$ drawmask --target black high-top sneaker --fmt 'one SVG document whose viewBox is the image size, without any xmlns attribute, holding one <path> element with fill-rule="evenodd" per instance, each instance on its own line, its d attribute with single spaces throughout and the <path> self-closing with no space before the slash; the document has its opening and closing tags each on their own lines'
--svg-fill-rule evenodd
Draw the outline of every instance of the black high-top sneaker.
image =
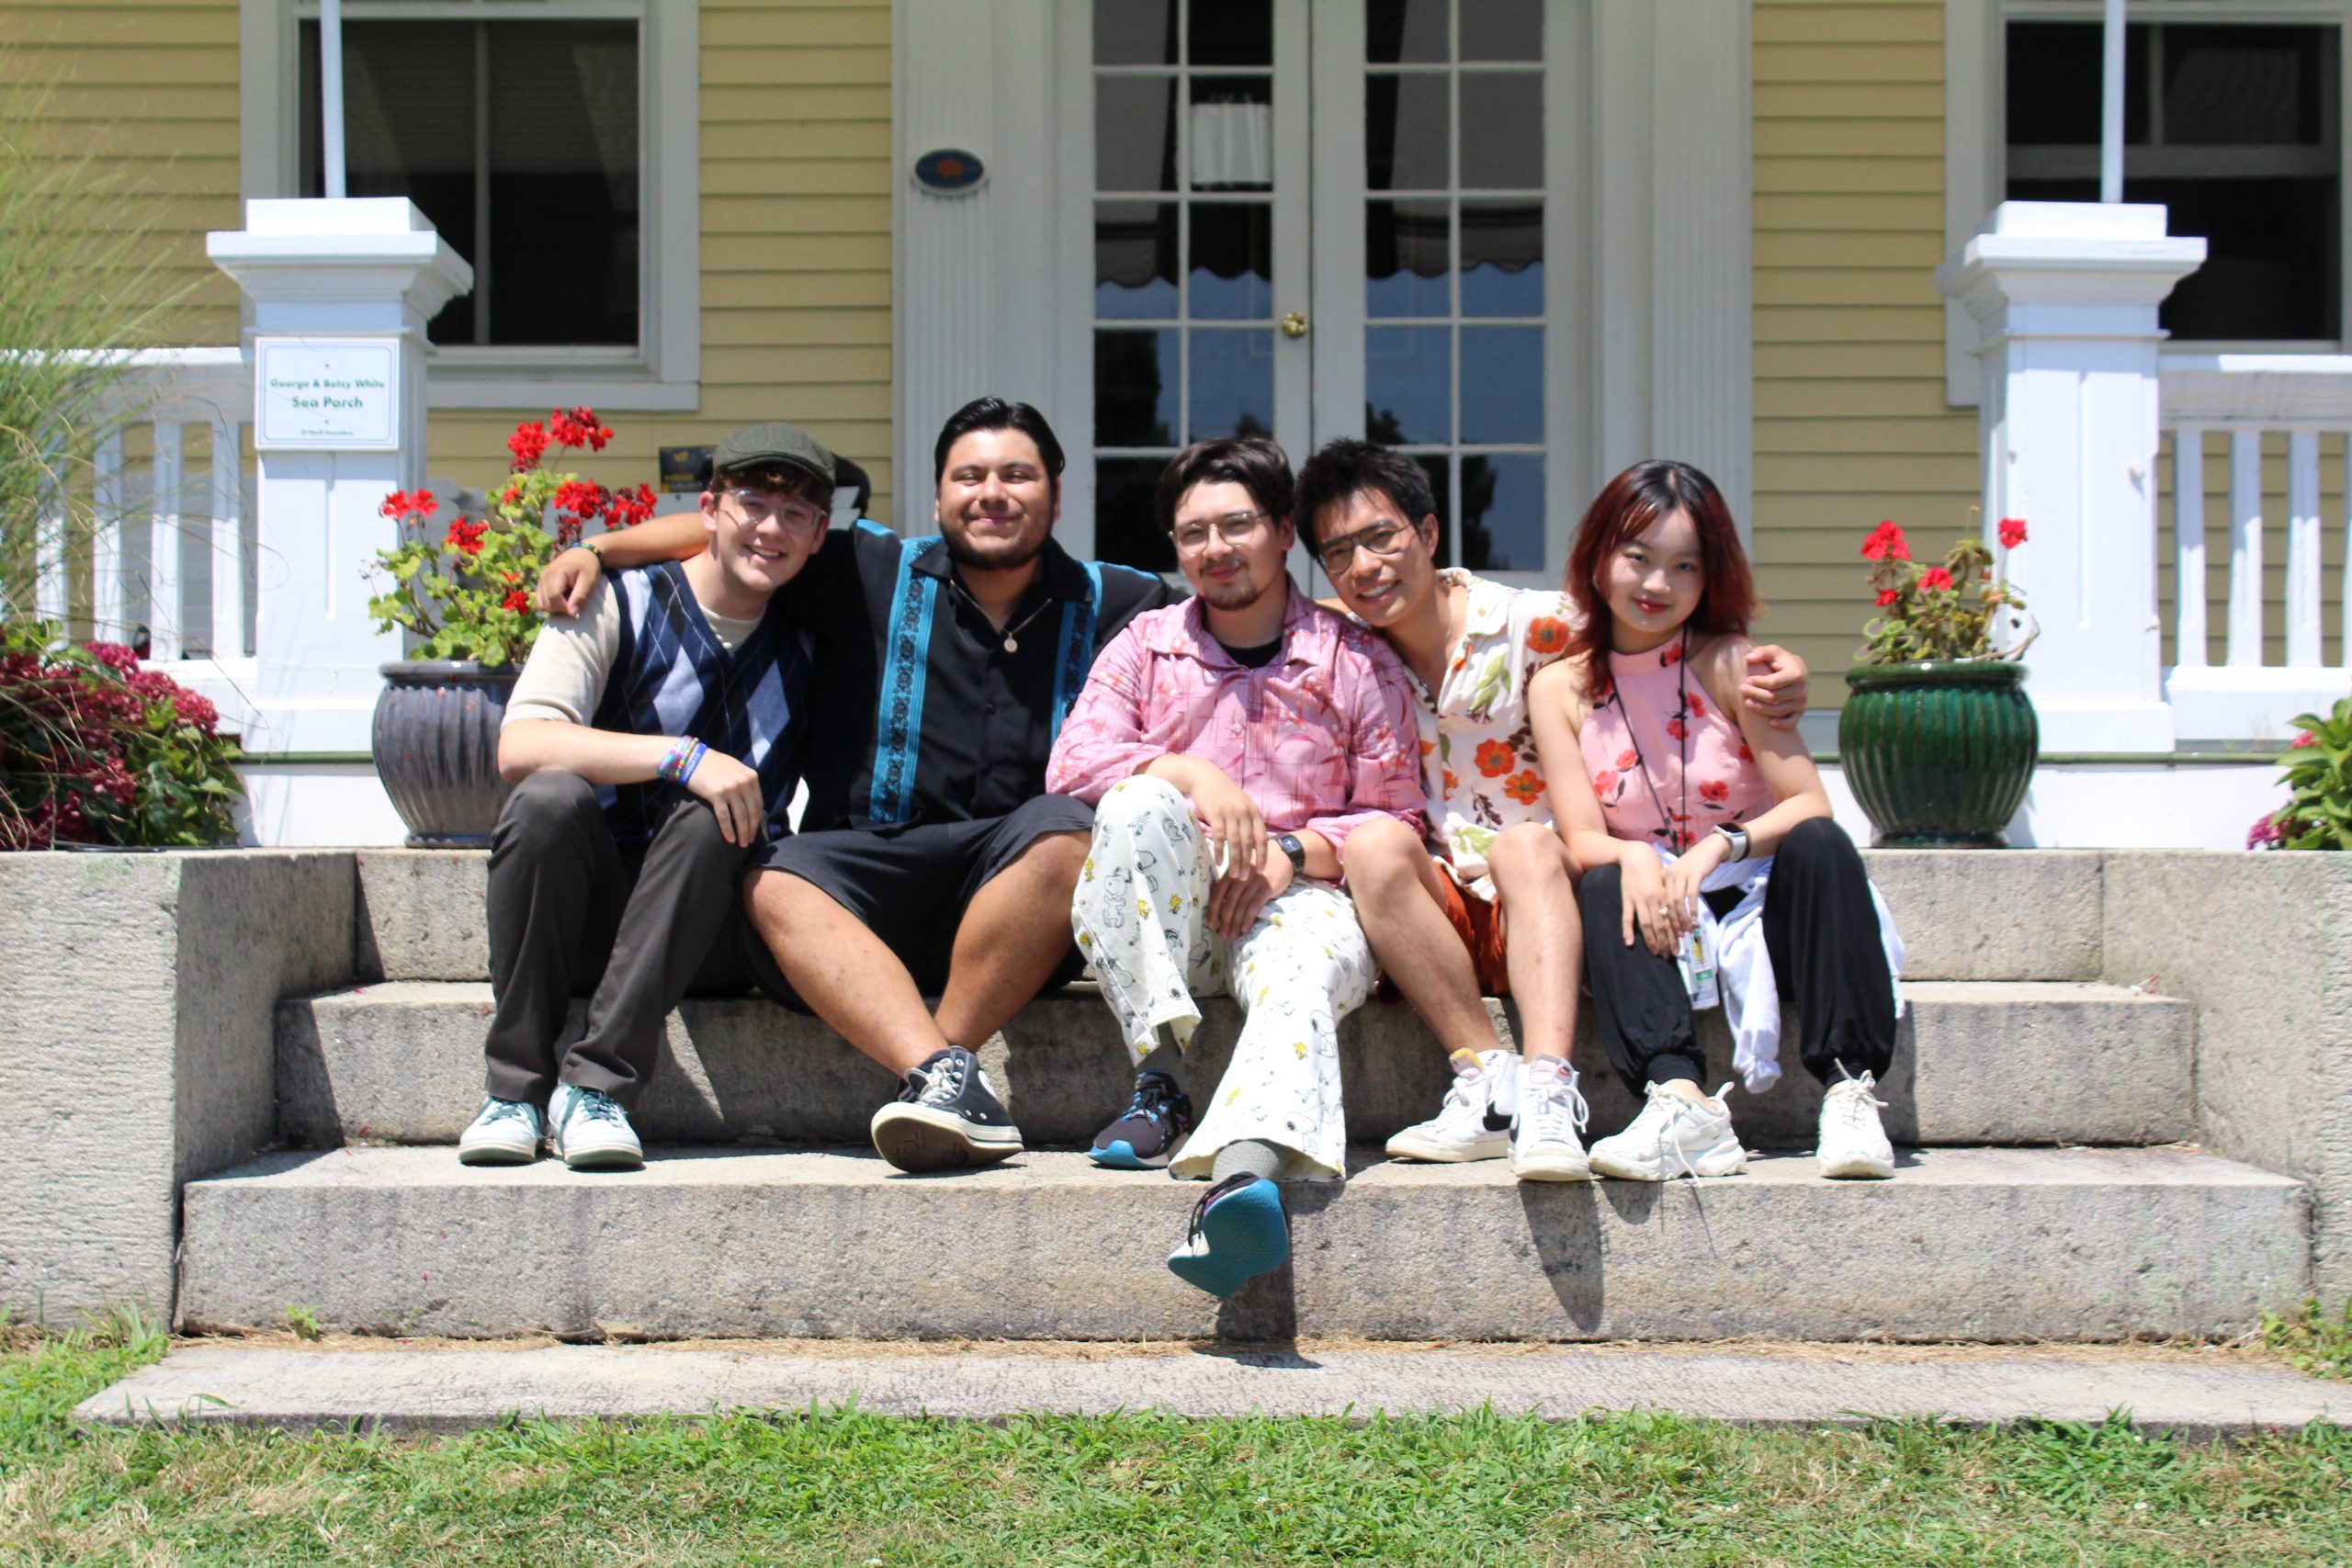
<svg viewBox="0 0 2352 1568">
<path fill-rule="evenodd" d="M 959 1046 L 949 1046 L 908 1073 L 897 1100 L 876 1111 L 869 1131 L 876 1151 L 894 1167 L 908 1172 L 930 1172 L 990 1164 L 1023 1152 L 1022 1137 L 971 1052 Z"/>
</svg>

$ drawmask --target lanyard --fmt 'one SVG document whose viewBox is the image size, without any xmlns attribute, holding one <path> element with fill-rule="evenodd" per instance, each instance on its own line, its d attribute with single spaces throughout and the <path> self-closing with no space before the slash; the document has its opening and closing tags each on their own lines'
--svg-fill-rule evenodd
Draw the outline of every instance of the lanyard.
<svg viewBox="0 0 2352 1568">
<path fill-rule="evenodd" d="M 1679 742 L 1679 777 L 1683 815 L 1679 818 L 1667 813 L 1620 689 L 1612 675 L 1610 701 L 1617 707 L 1635 753 L 1636 762 L 1660 818 L 1666 823 L 1668 840 L 1678 854 L 1687 851 L 1689 840 L 1684 825 L 1688 820 L 1688 755 L 1690 730 L 1687 680 L 1689 664 L 1689 630 L 1687 621 L 1681 631 L 1679 656 L 1678 660 L 1678 710 L 1675 716 L 1684 728 Z"/>
</svg>

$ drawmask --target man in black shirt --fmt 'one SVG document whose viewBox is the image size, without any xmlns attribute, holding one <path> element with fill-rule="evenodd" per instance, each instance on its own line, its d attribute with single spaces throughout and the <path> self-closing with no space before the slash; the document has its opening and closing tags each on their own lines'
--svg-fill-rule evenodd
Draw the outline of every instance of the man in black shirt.
<svg viewBox="0 0 2352 1568">
<path fill-rule="evenodd" d="M 1045 418 L 1031 407 L 988 397 L 952 415 L 934 446 L 938 538 L 907 539 L 868 522 L 833 533 L 787 592 L 816 648 L 803 755 L 808 795 L 797 834 L 769 846 L 746 893 L 751 916 L 775 963 L 762 983 L 782 1001 L 808 1009 L 905 1083 L 899 1100 L 876 1113 L 875 1146 L 900 1169 L 932 1170 L 989 1163 L 1021 1151 L 1020 1137 L 971 1054 L 1046 985 L 1067 982 L 1082 968 L 1066 915 L 1090 838 L 1091 808 L 1044 790 L 1046 756 L 1098 651 L 1137 613 L 1176 598 L 1156 575 L 1075 559 L 1052 541 L 1065 455 Z M 664 520 L 596 540 L 602 557 L 569 552 L 548 571 L 565 599 L 583 594 L 599 558 L 611 567 L 693 554 L 703 536 Z"/>
</svg>

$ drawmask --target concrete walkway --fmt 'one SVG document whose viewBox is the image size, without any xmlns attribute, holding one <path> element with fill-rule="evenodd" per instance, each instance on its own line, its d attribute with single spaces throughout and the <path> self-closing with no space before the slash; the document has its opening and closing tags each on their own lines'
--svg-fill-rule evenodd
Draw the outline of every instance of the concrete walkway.
<svg viewBox="0 0 2352 1568">
<path fill-rule="evenodd" d="M 201 1345 L 184 1347 L 82 1404 L 81 1419 L 111 1424 L 181 1420 L 308 1428 L 361 1424 L 424 1431 L 457 1431 L 519 1412 L 546 1416 L 609 1416 L 854 1404 L 882 1414 L 985 1418 L 1020 1412 L 1092 1413 L 1153 1408 L 1192 1416 L 1345 1415 L 1496 1409 L 1566 1419 L 1591 1410 L 1661 1409 L 1744 1424 L 1849 1424 L 1869 1416 L 1931 1415 L 1970 1424 L 2031 1416 L 2095 1421 L 2121 1407 L 2148 1427 L 2204 1438 L 2325 1420 L 2352 1421 L 2352 1389 L 2215 1352 L 2047 1351 L 1769 1353 L 1556 1346 L 1251 1350 L 1183 1346 L 955 1350 L 843 1348 L 815 1353 L 758 1348 L 548 1346 L 528 1348 L 341 1349 Z"/>
</svg>

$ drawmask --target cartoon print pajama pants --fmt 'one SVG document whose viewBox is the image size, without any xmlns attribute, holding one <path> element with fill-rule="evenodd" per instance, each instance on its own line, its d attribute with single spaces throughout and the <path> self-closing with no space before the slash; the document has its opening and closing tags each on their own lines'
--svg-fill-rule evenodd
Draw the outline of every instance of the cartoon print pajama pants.
<svg viewBox="0 0 2352 1568">
<path fill-rule="evenodd" d="M 1215 936 L 1204 923 L 1215 873 L 1206 839 L 1182 794 L 1162 780 L 1136 776 L 1113 786 L 1097 806 L 1091 853 L 1073 900 L 1072 927 L 1136 1063 L 1156 1044 L 1158 1026 L 1170 1025 L 1180 1048 L 1188 1044 L 1201 1016 L 1194 997 L 1225 991 L 1239 1003 L 1245 1018 L 1229 1066 L 1170 1174 L 1181 1178 L 1205 1178 L 1218 1151 L 1233 1142 L 1260 1139 L 1288 1151 L 1284 1179 L 1335 1179 L 1344 1177 L 1345 1132 L 1336 1033 L 1338 1021 L 1368 998 L 1378 974 L 1350 899 L 1329 884 L 1300 878 L 1265 905 L 1250 931 L 1237 942 Z"/>
</svg>

